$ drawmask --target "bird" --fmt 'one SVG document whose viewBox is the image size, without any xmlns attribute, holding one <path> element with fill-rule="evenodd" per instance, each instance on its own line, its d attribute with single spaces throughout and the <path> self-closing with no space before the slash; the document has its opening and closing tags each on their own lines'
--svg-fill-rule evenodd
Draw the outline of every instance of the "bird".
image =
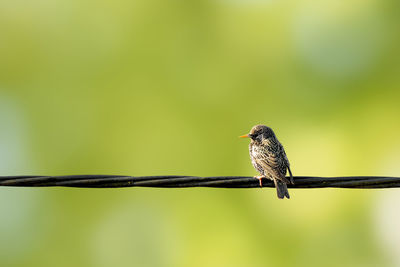
<svg viewBox="0 0 400 267">
<path fill-rule="evenodd" d="M 287 184 L 294 184 L 293 176 L 290 167 L 289 161 L 282 145 L 278 140 L 274 132 L 270 127 L 263 125 L 256 125 L 251 129 L 250 133 L 240 136 L 242 138 L 250 138 L 249 151 L 253 167 L 261 174 L 254 177 L 259 180 L 260 187 L 262 187 L 262 179 L 267 178 L 273 181 L 277 190 L 277 195 L 279 199 L 290 198 L 290 196 L 287 188 Z M 289 171 L 290 179 L 286 178 L 287 171 Z"/>
</svg>

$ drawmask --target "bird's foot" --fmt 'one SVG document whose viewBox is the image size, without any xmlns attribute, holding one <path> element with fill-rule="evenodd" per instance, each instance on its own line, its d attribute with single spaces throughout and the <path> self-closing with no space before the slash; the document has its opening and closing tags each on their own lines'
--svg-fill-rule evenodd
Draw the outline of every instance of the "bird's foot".
<svg viewBox="0 0 400 267">
<path fill-rule="evenodd" d="M 255 176 L 254 178 L 258 179 L 259 181 L 260 187 L 263 187 L 262 183 L 262 179 L 267 177 L 265 176 Z"/>
</svg>

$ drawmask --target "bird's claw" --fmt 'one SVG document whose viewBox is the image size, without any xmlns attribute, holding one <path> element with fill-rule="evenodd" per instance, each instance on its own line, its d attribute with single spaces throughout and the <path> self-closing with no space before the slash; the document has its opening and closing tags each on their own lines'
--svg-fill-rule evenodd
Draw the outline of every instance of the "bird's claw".
<svg viewBox="0 0 400 267">
<path fill-rule="evenodd" d="M 267 177 L 263 176 L 255 176 L 254 178 L 258 179 L 259 181 L 260 187 L 263 187 L 262 183 L 262 179 Z"/>
</svg>

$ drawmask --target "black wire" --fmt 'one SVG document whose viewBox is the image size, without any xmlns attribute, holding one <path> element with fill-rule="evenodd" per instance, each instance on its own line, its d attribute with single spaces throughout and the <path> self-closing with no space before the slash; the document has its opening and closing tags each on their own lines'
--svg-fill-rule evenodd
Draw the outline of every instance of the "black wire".
<svg viewBox="0 0 400 267">
<path fill-rule="evenodd" d="M 0 176 L 0 186 L 33 187 L 46 187 L 57 186 L 87 188 L 107 188 L 130 187 L 151 187 L 170 188 L 193 187 L 237 188 L 255 188 L 260 186 L 258 180 L 253 177 L 233 176 L 200 177 L 196 176 L 139 176 L 135 177 L 131 176 L 109 175 L 71 175 L 67 176 Z M 400 187 L 400 177 L 394 177 L 355 176 L 351 177 L 318 177 L 299 176 L 294 177 L 295 185 L 288 184 L 288 188 L 324 188 L 328 187 L 337 188 L 362 188 L 366 189 L 381 188 L 389 188 Z M 263 187 L 275 187 L 273 182 L 267 179 L 263 179 Z"/>
</svg>

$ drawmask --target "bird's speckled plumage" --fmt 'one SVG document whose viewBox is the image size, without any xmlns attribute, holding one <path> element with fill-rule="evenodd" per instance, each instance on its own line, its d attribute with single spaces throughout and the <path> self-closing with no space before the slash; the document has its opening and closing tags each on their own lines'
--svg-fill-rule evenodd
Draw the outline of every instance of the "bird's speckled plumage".
<svg viewBox="0 0 400 267">
<path fill-rule="evenodd" d="M 255 168 L 261 175 L 274 181 L 277 191 L 278 198 L 283 198 L 285 197 L 290 198 L 286 184 L 293 183 L 293 177 L 290 169 L 290 165 L 284 149 L 281 143 L 279 142 L 271 128 L 264 125 L 257 125 L 253 127 L 248 135 L 251 139 L 249 150 L 252 163 Z M 290 181 L 286 177 L 286 173 L 288 169 L 290 176 Z M 256 178 L 261 179 L 261 176 Z"/>
</svg>

